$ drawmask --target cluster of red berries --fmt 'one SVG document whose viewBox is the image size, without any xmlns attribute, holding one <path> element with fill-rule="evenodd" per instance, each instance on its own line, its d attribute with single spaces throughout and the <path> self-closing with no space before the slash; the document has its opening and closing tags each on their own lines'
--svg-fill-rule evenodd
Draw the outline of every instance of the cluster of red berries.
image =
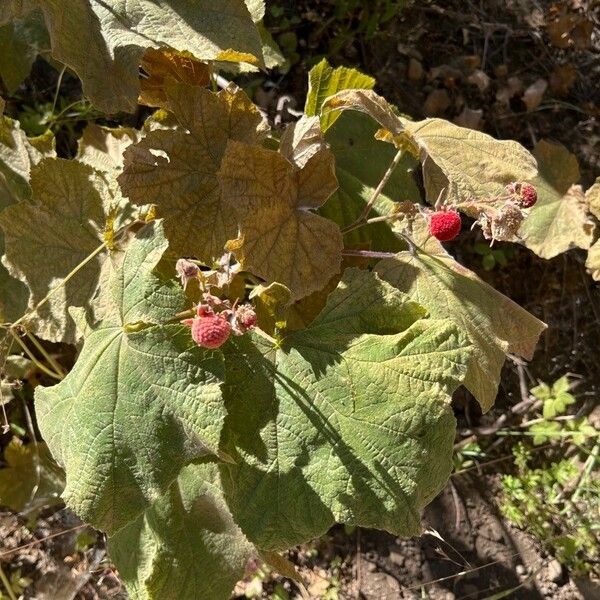
<svg viewBox="0 0 600 600">
<path fill-rule="evenodd" d="M 192 338 L 199 346 L 209 349 L 216 349 L 223 345 L 228 339 L 232 333 L 239 336 L 253 329 L 256 325 L 257 320 L 256 313 L 248 303 L 234 308 L 226 308 L 218 312 L 214 310 L 214 302 L 198 304 L 195 317 L 181 321 L 185 325 L 190 326 Z M 226 304 L 220 301 L 221 305 Z"/>
</svg>

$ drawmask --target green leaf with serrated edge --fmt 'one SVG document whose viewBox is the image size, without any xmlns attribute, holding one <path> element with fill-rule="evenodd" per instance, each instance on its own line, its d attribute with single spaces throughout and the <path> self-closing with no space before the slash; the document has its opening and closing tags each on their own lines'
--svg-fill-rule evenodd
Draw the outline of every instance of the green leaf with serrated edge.
<svg viewBox="0 0 600 600">
<path fill-rule="evenodd" d="M 125 150 L 125 169 L 119 180 L 123 192 L 135 204 L 156 204 L 158 216 L 165 219 L 165 229 L 172 251 L 182 256 L 195 256 L 208 264 L 222 256 L 226 242 L 237 235 L 238 228 L 236 216 L 222 201 L 217 174 L 228 140 L 233 139 L 251 144 L 258 142 L 263 121 L 261 115 L 243 91 L 224 90 L 217 94 L 204 89 L 174 84 L 165 90 L 168 100 L 168 106 L 185 130 L 156 130 L 151 132 L 139 143 Z"/>
<path fill-rule="evenodd" d="M 542 140 L 535 147 L 533 153 L 538 162 L 539 175 L 531 182 L 537 189 L 538 200 L 519 230 L 519 236 L 525 245 L 541 257 L 549 259 L 574 247 L 588 249 L 593 242 L 595 226 L 588 214 L 588 203 L 581 187 L 577 185 L 580 175 L 576 157 L 562 146 Z"/>
<path fill-rule="evenodd" d="M 87 165 L 75 161 L 62 159 L 46 159 L 31 169 L 32 200 L 12 205 L 0 213 L 0 226 L 4 230 L 6 251 L 3 261 L 11 275 L 26 283 L 31 292 L 29 306 L 31 310 L 53 290 L 60 286 L 28 319 L 31 330 L 41 337 L 53 341 L 75 342 L 74 324 L 67 311 L 67 306 L 87 306 L 97 289 L 101 270 L 108 253 L 102 248 L 106 219 L 114 199 L 104 178 Z M 102 249 L 64 284 L 66 277 L 97 249 Z"/>
<path fill-rule="evenodd" d="M 22 18 L 16 19 L 0 27 L 0 46 L 3 50 L 0 54 L 0 77 L 9 93 L 13 93 L 29 74 L 37 55 L 50 49 L 50 42 L 41 12 L 37 10 Z"/>
<path fill-rule="evenodd" d="M 234 521 L 223 499 L 216 466 L 210 463 L 186 466 L 164 496 L 158 499 L 146 512 L 110 539 L 108 548 L 132 600 L 229 600 L 234 585 L 243 577 L 247 561 L 258 554 Z"/>
<path fill-rule="evenodd" d="M 26 508 L 30 510 L 56 503 L 59 499 L 64 486 L 64 477 L 62 471 L 54 464 L 45 444 L 41 443 L 23 445 L 21 441 L 15 439 L 4 449 L 4 461 L 7 465 L 0 469 L 0 505 L 7 506 L 13 511 L 20 512 Z"/>
<path fill-rule="evenodd" d="M 393 147 L 374 138 L 377 127 L 368 116 L 354 112 L 345 112 L 327 132 L 326 139 L 336 159 L 336 173 L 339 185 L 338 192 L 319 210 L 319 214 L 335 221 L 341 228 L 355 222 L 372 196 L 383 176 L 392 162 L 395 154 Z M 387 183 L 374 206 L 370 216 L 374 217 L 383 216 L 391 213 L 396 205 L 395 201 L 407 201 L 418 202 L 420 198 L 419 190 L 411 173 L 417 166 L 416 160 L 407 153 L 403 157 Z M 354 230 L 343 236 L 346 246 L 357 246 L 366 244 L 379 251 L 396 252 L 406 247 L 393 232 L 391 226 L 386 223 L 377 223 Z"/>
<path fill-rule="evenodd" d="M 174 317 L 187 304 L 182 291 L 174 280 L 166 280 L 153 271 L 167 245 L 160 223 L 154 222 L 141 229 L 126 251 L 121 268 L 112 276 L 109 288 L 115 306 L 102 322 L 95 324 L 87 334 L 82 351 L 73 369 L 62 382 L 52 387 L 36 389 L 36 409 L 41 432 L 56 460 L 65 468 L 67 481 L 64 497 L 68 505 L 84 520 L 112 534 L 136 518 L 165 491 L 185 464 L 198 457 L 218 453 L 218 443 L 225 413 L 220 390 L 223 379 L 223 363 L 220 353 L 207 351 L 194 344 L 187 328 L 180 325 L 150 325 Z"/>
<path fill-rule="evenodd" d="M 375 79 L 355 69 L 344 67 L 332 68 L 325 58 L 309 71 L 309 84 L 305 107 L 306 116 L 315 116 L 320 114 L 323 104 L 327 98 L 343 90 L 352 89 L 372 89 L 375 84 Z M 324 132 L 330 128 L 340 116 L 340 112 L 330 111 L 320 117 L 321 127 Z"/>
<path fill-rule="evenodd" d="M 456 262 L 435 239 L 430 237 L 427 241 L 426 253 L 420 250 L 413 254 L 406 252 L 397 253 L 396 257 L 380 261 L 375 268 L 380 277 L 427 308 L 433 318 L 451 318 L 468 337 L 473 347 L 473 353 L 464 383 L 480 404 L 485 413 L 494 403 L 500 379 L 500 372 L 508 352 L 531 359 L 539 337 L 546 325 L 483 281 L 474 273 Z"/>
<path fill-rule="evenodd" d="M 169 47 L 175 50 L 188 52 L 200 60 L 245 61 L 262 66 L 262 43 L 259 33 L 243 0 L 220 0 L 217 4 L 212 0 L 168 0 L 158 3 L 153 0 L 115 0 L 109 4 L 101 0 L 71 0 L 67 12 L 63 0 L 45 0 L 40 3 L 52 41 L 52 56 L 75 71 L 82 81 L 84 92 L 100 110 L 111 113 L 123 110 L 131 113 L 136 109 L 139 90 L 138 70 L 145 48 Z M 80 31 L 86 31 L 86 44 L 81 43 Z"/>
<path fill-rule="evenodd" d="M 258 335 L 237 338 L 226 351 L 226 401 L 228 413 L 224 430 L 223 447 L 236 463 L 222 466 L 222 480 L 228 505 L 245 534 L 263 550 L 281 550 L 321 535 L 336 521 L 384 529 L 403 536 L 420 532 L 419 510 L 441 490 L 450 472 L 455 425 L 449 398 L 464 377 L 470 352 L 465 339 L 450 321 L 421 319 L 427 311 L 368 271 L 349 269 L 324 309 L 308 328 L 289 335 L 275 346 Z"/>
<path fill-rule="evenodd" d="M 299 169 L 279 153 L 259 147 L 230 141 L 228 145 L 218 174 L 222 193 L 228 211 L 236 215 L 240 223 L 239 238 L 229 243 L 226 248 L 233 251 L 243 268 L 264 279 L 267 283 L 278 282 L 290 289 L 294 301 L 324 287 L 332 277 L 340 272 L 342 245 L 341 231 L 335 223 L 310 211 L 322 205 L 337 188 L 333 155 L 325 148 L 321 148 Z"/>
</svg>

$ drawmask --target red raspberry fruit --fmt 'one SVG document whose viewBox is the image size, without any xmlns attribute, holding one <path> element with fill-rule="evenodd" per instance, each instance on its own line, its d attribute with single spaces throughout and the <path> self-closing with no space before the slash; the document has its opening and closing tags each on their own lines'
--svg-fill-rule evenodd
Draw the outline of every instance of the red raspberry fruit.
<svg viewBox="0 0 600 600">
<path fill-rule="evenodd" d="M 522 183 L 520 191 L 520 205 L 524 208 L 529 208 L 536 204 L 537 200 L 537 193 L 536 188 L 532 185 L 528 183 Z"/>
<path fill-rule="evenodd" d="M 213 349 L 218 348 L 226 342 L 230 335 L 231 331 L 231 326 L 228 321 L 221 317 L 215 314 L 191 319 L 184 320 L 184 324 L 191 326 L 191 332 L 193 340 L 200 346 L 204 348 Z"/>
<path fill-rule="evenodd" d="M 462 223 L 460 215 L 455 211 L 450 210 L 446 211 L 438 211 L 431 214 L 429 218 L 429 230 L 432 236 L 443 242 L 452 240 L 460 233 Z"/>
</svg>

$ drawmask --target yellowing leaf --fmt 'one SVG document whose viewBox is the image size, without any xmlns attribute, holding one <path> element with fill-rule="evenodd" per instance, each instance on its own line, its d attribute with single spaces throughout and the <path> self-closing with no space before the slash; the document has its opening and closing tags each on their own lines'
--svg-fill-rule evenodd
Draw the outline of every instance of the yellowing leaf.
<svg viewBox="0 0 600 600">
<path fill-rule="evenodd" d="M 78 151 L 76 157 L 78 161 L 89 165 L 98 171 L 110 174 L 113 179 L 123 170 L 123 153 L 130 145 L 138 142 L 142 138 L 140 133 L 137 129 L 123 127 L 117 128 L 111 128 L 89 123 L 78 142 Z"/>
<path fill-rule="evenodd" d="M 354 89 L 373 89 L 376 80 L 355 69 L 344 67 L 332 68 L 325 58 L 319 63 L 309 71 L 309 84 L 305 107 L 305 113 L 308 117 L 319 115 L 326 99 L 343 90 Z M 341 113 L 329 111 L 321 116 L 320 122 L 323 132 L 327 131 L 339 117 Z"/>
<path fill-rule="evenodd" d="M 576 185 L 580 176 L 576 157 L 562 146 L 542 140 L 535 147 L 534 154 L 538 162 L 539 176 L 530 182 L 537 188 L 538 200 L 519 230 L 519 234 L 526 246 L 543 258 L 549 259 L 573 247 L 588 249 L 592 243 L 595 229 L 594 221 L 588 216 L 588 205 L 580 185 Z"/>
<path fill-rule="evenodd" d="M 40 508 L 57 502 L 64 487 L 64 477 L 59 467 L 54 464 L 45 444 L 41 443 L 37 444 L 33 443 L 23 445 L 21 441 L 15 438 L 6 447 L 4 451 L 4 461 L 7 465 L 0 469 L 0 505 L 7 506 L 17 512 L 27 509 Z"/>
<path fill-rule="evenodd" d="M 22 18 L 29 14 L 31 11 L 35 9 L 37 0 L 4 0 L 0 5 L 0 24 L 4 24 L 12 19 L 18 18 Z"/>
<path fill-rule="evenodd" d="M 141 89 L 139 103 L 151 106 L 164 106 L 167 99 L 164 89 L 166 85 L 178 82 L 193 86 L 205 87 L 210 81 L 210 71 L 207 63 L 196 60 L 187 54 L 164 48 L 159 50 L 150 48 L 145 53 L 142 60 L 142 67 L 148 76 L 142 78 L 140 83 Z"/>
<path fill-rule="evenodd" d="M 151 203 L 157 205 L 157 215 L 165 220 L 165 230 L 172 251 L 182 256 L 195 256 L 209 264 L 223 254 L 225 243 L 237 235 L 237 221 L 233 212 L 225 206 L 221 198 L 217 174 L 228 140 L 233 139 L 249 143 L 257 143 L 263 121 L 257 109 L 242 91 L 224 90 L 216 94 L 204 89 L 180 85 L 167 88 L 168 106 L 185 130 L 152 130 L 141 142 L 128 148 L 125 153 L 125 169 L 119 180 L 123 192 L 135 204 L 141 205 Z"/>
<path fill-rule="evenodd" d="M 428 254 L 419 250 L 414 255 L 408 252 L 399 252 L 396 257 L 380 261 L 375 268 L 380 277 L 424 306 L 433 318 L 450 318 L 467 335 L 473 347 L 473 352 L 465 380 L 465 385 L 478 401 L 483 411 L 487 411 L 494 403 L 506 354 L 513 353 L 528 359 L 532 357 L 537 342 L 546 325 L 534 317 L 511 300 L 498 292 L 448 255 L 437 241 L 430 237 L 427 243 Z"/>
<path fill-rule="evenodd" d="M 27 138 L 17 122 L 2 116 L 3 107 L 3 100 L 0 106 L 0 212 L 8 206 L 27 199 L 31 196 L 29 181 L 31 168 L 45 157 L 54 155 L 54 138 L 51 134 L 45 137 L 45 144 L 35 144 L 33 140 Z M 14 321 L 23 315 L 27 306 L 29 292 L 24 284 L 11 276 L 4 266 L 0 264 L 0 321 Z M 0 254 L 4 254 L 4 237 L 0 229 Z"/>
<path fill-rule="evenodd" d="M 382 128 L 390 133 L 394 140 L 400 139 L 405 128 L 403 121 L 393 110 L 390 104 L 382 97 L 371 90 L 356 90 L 352 89 L 339 92 L 325 101 L 322 106 L 321 113 L 326 118 L 330 111 L 336 111 L 353 110 L 365 113 L 379 123 Z"/>
<path fill-rule="evenodd" d="M 443 190 L 444 197 L 454 202 L 498 195 L 504 192 L 504 186 L 515 181 L 529 181 L 537 175 L 536 162 L 533 156 L 517 142 L 496 140 L 487 134 L 461 127 L 442 119 L 430 119 L 414 122 L 397 115 L 385 99 L 368 90 L 350 90 L 336 94 L 325 102 L 323 111 L 337 109 L 351 109 L 364 112 L 377 121 L 383 129 L 377 133 L 377 138 L 392 143 L 400 149 L 404 149 L 420 159 L 422 163 L 427 197 L 430 202 L 434 202 Z"/>
<path fill-rule="evenodd" d="M 443 197 L 455 202 L 478 198 L 485 198 L 503 194 L 506 184 L 517 181 L 531 181 L 537 174 L 535 158 L 522 146 L 514 141 L 501 141 L 481 132 L 461 127 L 441 119 L 426 119 L 418 122 L 405 121 L 407 135 L 418 148 L 423 170 L 428 201 L 434 203 L 441 192 L 445 189 Z"/>
<path fill-rule="evenodd" d="M 44 13 L 52 44 L 52 56 L 72 68 L 82 80 L 84 92 L 99 109 L 112 113 L 122 110 L 131 112 L 135 110 L 140 90 L 138 71 L 145 49 L 167 47 L 180 52 L 188 52 L 198 60 L 216 60 L 225 52 L 230 60 L 248 60 L 262 64 L 262 42 L 257 28 L 243 0 L 194 0 L 165 0 L 159 3 L 153 0 L 114 0 L 108 3 L 103 0 L 70 0 L 67 11 L 63 0 L 45 0 L 39 4 Z M 82 44 L 82 32 L 86 33 Z"/>
<path fill-rule="evenodd" d="M 327 149 L 322 149 L 311 157 L 302 169 L 298 169 L 277 152 L 236 142 L 229 142 L 219 173 L 222 193 L 230 211 L 235 211 L 240 221 L 240 238 L 227 245 L 246 269 L 270 283 L 277 282 L 289 287 L 293 301 L 322 288 L 340 270 L 342 243 L 341 232 L 336 224 L 309 211 L 321 206 L 337 188 L 333 157 Z"/>
<path fill-rule="evenodd" d="M 589 249 L 586 266 L 595 280 L 600 280 L 600 240 L 597 240 Z M 598 219 L 600 219 L 600 178 L 598 178 L 593 186 L 586 191 L 586 200 L 589 206 L 591 213 Z"/>
<path fill-rule="evenodd" d="M 42 338 L 54 341 L 74 342 L 76 338 L 75 326 L 66 309 L 70 306 L 88 306 L 97 288 L 101 267 L 108 254 L 101 249 L 105 222 L 113 198 L 105 180 L 88 165 L 64 159 L 46 159 L 31 169 L 32 200 L 11 205 L 0 214 L 0 226 L 4 230 L 6 247 L 3 263 L 13 276 L 25 282 L 31 290 L 29 308 L 33 309 L 51 290 L 55 290 L 47 301 L 30 318 L 31 329 Z M 71 278 L 65 282 L 68 274 L 99 248 L 98 253 L 91 259 Z"/>
</svg>

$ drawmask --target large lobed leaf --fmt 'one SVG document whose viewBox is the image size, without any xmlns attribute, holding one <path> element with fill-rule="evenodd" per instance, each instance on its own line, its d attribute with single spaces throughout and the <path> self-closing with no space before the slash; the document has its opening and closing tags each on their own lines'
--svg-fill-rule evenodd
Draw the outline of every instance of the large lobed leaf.
<svg viewBox="0 0 600 600">
<path fill-rule="evenodd" d="M 252 542 L 264 549 L 284 549 L 322 534 L 337 521 L 387 530 L 403 536 L 420 532 L 420 509 L 438 493 L 450 473 L 455 424 L 449 397 L 464 377 L 469 356 L 467 340 L 450 321 L 422 319 L 426 310 L 369 272 L 352 269 L 347 271 L 322 312 L 307 329 L 293 333 L 275 345 L 258 336 L 239 338 L 226 351 L 226 398 L 228 414 L 224 432 L 224 449 L 236 462 L 222 466 L 225 496 L 237 523 Z"/>
<path fill-rule="evenodd" d="M 258 31 L 244 0 L 166 0 L 159 2 L 152 0 L 70 0 L 67 11 L 64 0 L 39 0 L 39 6 L 43 11 L 51 40 L 53 57 L 73 69 L 82 80 L 84 92 L 98 108 L 109 113 L 135 110 L 140 89 L 138 71 L 145 49 L 166 47 L 179 51 L 187 51 L 200 60 L 219 60 L 246 61 L 258 65 L 262 65 L 262 42 Z M 82 44 L 82 34 L 86 36 Z"/>
<path fill-rule="evenodd" d="M 423 249 L 414 253 L 400 252 L 393 258 L 381 260 L 374 268 L 380 277 L 425 306 L 433 318 L 450 318 L 468 337 L 474 349 L 464 383 L 480 404 L 483 411 L 487 411 L 494 403 L 506 354 L 510 352 L 528 359 L 532 358 L 539 336 L 547 326 L 508 298 L 490 286 L 447 254 L 437 240 L 430 238 L 423 245 Z"/>
<path fill-rule="evenodd" d="M 588 213 L 588 203 L 581 187 L 578 183 L 580 176 L 577 158 L 562 146 L 542 140 L 535 147 L 533 152 L 538 164 L 539 174 L 532 182 L 538 192 L 538 201 L 519 230 L 519 234 L 524 244 L 542 258 L 549 259 L 574 247 L 588 249 L 593 241 L 595 226 Z"/>
<path fill-rule="evenodd" d="M 369 90 L 346 90 L 333 95 L 323 104 L 323 114 L 336 110 L 353 110 L 363 112 L 372 117 L 383 128 L 377 133 L 377 137 L 409 152 L 421 160 L 428 202 L 434 203 L 440 194 L 449 202 L 459 202 L 479 198 L 485 198 L 501 195 L 506 185 L 516 181 L 531 181 L 537 174 L 535 158 L 521 145 L 513 141 L 499 141 L 481 132 L 458 126 L 442 119 L 427 119 L 416 122 L 401 117 L 385 99 Z"/>
<path fill-rule="evenodd" d="M 136 518 L 167 489 L 184 465 L 196 457 L 217 453 L 221 428 L 225 414 L 220 389 L 223 378 L 223 362 L 219 355 L 202 349 L 193 344 L 188 330 L 179 325 L 151 326 L 174 317 L 186 305 L 181 289 L 172 279 L 167 281 L 153 271 L 167 246 L 160 224 L 155 221 L 140 230 L 126 251 L 121 267 L 112 274 L 109 286 L 113 308 L 103 321 L 88 328 L 83 348 L 75 366 L 62 382 L 52 387 L 36 389 L 36 408 L 40 429 L 53 455 L 66 471 L 65 501 L 81 518 L 110 533 L 114 533 Z"/>
<path fill-rule="evenodd" d="M 261 115 L 243 91 L 225 89 L 217 94 L 204 89 L 174 84 L 166 88 L 167 105 L 185 130 L 158 130 L 148 133 L 142 141 L 126 150 L 124 173 L 118 178 L 123 192 L 135 204 L 156 204 L 158 215 L 165 220 L 165 230 L 172 251 L 183 256 L 195 256 L 209 264 L 223 254 L 226 242 L 238 234 L 236 215 L 222 201 L 217 174 L 229 138 L 251 144 L 259 140 L 263 121 Z"/>
<path fill-rule="evenodd" d="M 31 189 L 29 183 L 31 169 L 45 157 L 54 156 L 53 137 L 46 135 L 41 138 L 29 139 L 21 129 L 18 122 L 3 116 L 4 103 L 0 98 L 0 213 L 7 207 L 31 197 Z M 0 263 L 0 321 L 14 321 L 23 315 L 27 307 L 29 292 L 24 284 L 10 275 L 6 268 Z M 0 254 L 4 254 L 4 236 L 0 228 Z"/>
<path fill-rule="evenodd" d="M 208 463 L 186 466 L 166 493 L 161 497 L 143 514 L 109 540 L 109 552 L 117 567 L 132 600 L 229 600 L 234 584 L 243 577 L 247 561 L 257 553 L 234 522 L 221 493 L 217 465 Z"/>
<path fill-rule="evenodd" d="M 268 283 L 277 282 L 289 288 L 293 301 L 323 288 L 341 269 L 342 236 L 339 227 L 333 222 L 310 211 L 320 207 L 338 189 L 334 171 L 334 158 L 327 147 L 320 147 L 313 153 L 302 153 L 303 159 L 296 165 L 294 156 L 287 158 L 278 152 L 237 142 L 230 142 L 218 173 L 223 197 L 226 201 L 225 210 L 236 215 L 240 224 L 239 238 L 227 244 L 245 269 L 265 279 Z"/>
<path fill-rule="evenodd" d="M 35 311 L 29 318 L 31 330 L 46 340 L 75 342 L 75 325 L 68 313 L 68 306 L 87 306 L 97 289 L 101 268 L 107 256 L 107 251 L 100 252 L 65 283 L 66 276 L 104 243 L 104 229 L 113 198 L 106 181 L 90 167 L 77 161 L 47 158 L 31 169 L 32 200 L 11 205 L 0 214 L 0 226 L 5 232 L 6 252 L 3 262 L 11 275 L 25 282 L 31 291 L 28 309 L 32 310 L 52 291 L 50 298 Z"/>
</svg>

